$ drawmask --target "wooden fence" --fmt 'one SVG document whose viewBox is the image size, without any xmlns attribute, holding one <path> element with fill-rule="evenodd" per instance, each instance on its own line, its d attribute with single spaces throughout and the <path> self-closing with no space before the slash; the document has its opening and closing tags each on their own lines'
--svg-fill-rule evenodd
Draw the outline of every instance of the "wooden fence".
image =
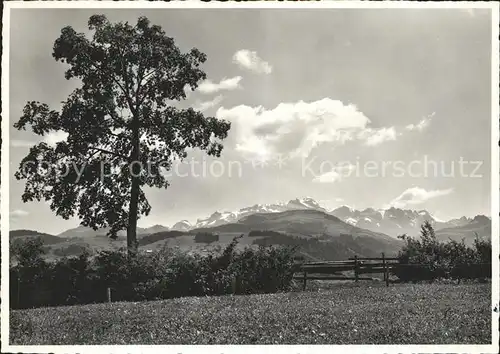
<svg viewBox="0 0 500 354">
<path fill-rule="evenodd" d="M 307 280 L 353 280 L 357 282 L 360 280 L 373 280 L 373 277 L 364 277 L 360 275 L 374 273 L 383 274 L 383 279 L 388 287 L 389 283 L 389 271 L 395 266 L 399 264 L 398 258 L 388 258 L 382 253 L 381 258 L 361 258 L 356 256 L 343 261 L 330 261 L 305 263 L 298 266 L 295 273 L 303 273 L 300 275 L 294 274 L 294 279 L 303 280 L 303 289 L 306 289 Z M 354 271 L 354 277 L 352 277 L 342 274 L 345 271 Z"/>
</svg>

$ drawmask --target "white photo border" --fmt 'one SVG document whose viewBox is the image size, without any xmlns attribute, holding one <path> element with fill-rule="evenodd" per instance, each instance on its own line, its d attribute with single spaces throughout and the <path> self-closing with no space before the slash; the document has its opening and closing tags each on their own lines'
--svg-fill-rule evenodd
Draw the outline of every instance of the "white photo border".
<svg viewBox="0 0 500 354">
<path fill-rule="evenodd" d="M 348 8 L 379 9 L 383 8 L 428 9 L 448 8 L 453 9 L 490 9 L 492 14 L 492 55 L 491 66 L 492 77 L 491 174 L 491 184 L 492 196 L 491 201 L 493 262 L 492 277 L 492 344 L 488 345 L 210 345 L 98 345 L 92 346 L 78 345 L 58 346 L 36 345 L 9 345 L 9 257 L 9 242 L 1 242 L 2 257 L 1 262 L 1 352 L 50 353 L 136 353 L 153 352 L 194 353 L 202 352 L 217 354 L 233 352 L 250 353 L 255 351 L 272 354 L 299 353 L 329 353 L 336 350 L 351 353 L 400 353 L 404 352 L 435 353 L 495 353 L 499 352 L 499 254 L 500 189 L 499 162 L 500 155 L 499 146 L 500 136 L 499 115 L 499 24 L 499 2 L 459 2 L 374 1 L 334 1 L 282 2 L 274 1 L 240 2 L 231 1 L 225 2 L 177 1 L 170 2 L 124 1 L 38 1 L 34 2 L 18 1 L 4 1 L 2 41 L 2 117 L 2 144 L 1 155 L 2 159 L 1 180 L 1 232 L 4 236 L 4 240 L 8 240 L 9 230 L 9 94 L 9 49 L 10 15 L 11 9 L 55 9 L 59 8 L 82 9 L 183 9 L 216 8 L 223 9 L 232 8 L 295 9 Z M 493 193 L 499 188 L 499 196 Z"/>
</svg>

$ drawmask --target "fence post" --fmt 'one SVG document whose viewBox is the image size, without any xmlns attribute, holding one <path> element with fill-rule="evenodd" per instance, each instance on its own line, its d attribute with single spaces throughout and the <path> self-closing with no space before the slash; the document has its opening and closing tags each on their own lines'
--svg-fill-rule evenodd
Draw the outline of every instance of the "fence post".
<svg viewBox="0 0 500 354">
<path fill-rule="evenodd" d="M 359 274 L 358 268 L 359 266 L 358 262 L 357 255 L 354 256 L 355 266 L 355 282 L 358 282 Z"/>
<path fill-rule="evenodd" d="M 384 281 L 386 282 L 386 286 L 389 286 L 389 279 L 388 266 L 385 259 L 385 255 L 386 254 L 382 253 L 383 266 L 384 270 Z"/>
<path fill-rule="evenodd" d="M 307 276 L 307 272 L 304 270 L 303 286 L 303 289 L 305 292 L 306 288 Z"/>
<path fill-rule="evenodd" d="M 238 281 L 237 277 L 233 277 L 231 282 L 232 288 L 232 294 L 236 294 L 237 290 L 237 285 Z"/>
<path fill-rule="evenodd" d="M 384 253 L 382 251 L 382 255 L 383 271 L 383 280 L 386 281 L 386 276 L 387 276 L 386 272 L 386 268 L 385 257 Z"/>
<path fill-rule="evenodd" d="M 21 284 L 20 275 L 19 276 L 19 271 L 16 272 L 17 280 L 17 307 L 20 308 L 21 308 L 20 303 Z"/>
<path fill-rule="evenodd" d="M 112 302 L 111 295 L 111 289 L 109 286 L 107 289 L 107 296 L 108 302 Z"/>
</svg>

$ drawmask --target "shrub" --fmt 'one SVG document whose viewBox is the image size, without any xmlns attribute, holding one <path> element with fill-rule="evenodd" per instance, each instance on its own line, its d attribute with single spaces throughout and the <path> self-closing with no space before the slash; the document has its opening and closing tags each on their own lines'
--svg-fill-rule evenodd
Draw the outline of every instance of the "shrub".
<svg viewBox="0 0 500 354">
<path fill-rule="evenodd" d="M 51 275 L 50 282 L 55 285 L 53 286 L 50 305 L 71 305 L 81 303 L 91 302 L 95 295 L 95 288 L 89 276 L 91 269 L 90 253 L 84 251 L 77 257 L 65 257 L 53 264 L 50 271 Z"/>
<path fill-rule="evenodd" d="M 473 248 L 466 246 L 463 240 L 459 242 L 452 240 L 448 242 L 439 242 L 436 238 L 432 225 L 426 221 L 421 227 L 421 239 L 417 239 L 403 235 L 398 237 L 406 242 L 398 257 L 401 264 L 391 271 L 402 281 L 410 281 L 433 280 L 440 278 L 463 279 L 472 279 L 486 277 L 491 277 L 491 241 L 476 239 Z"/>
<path fill-rule="evenodd" d="M 289 248 L 267 247 L 261 246 L 256 250 L 247 248 L 239 254 L 237 254 L 230 267 L 230 271 L 237 280 L 236 288 L 236 293 L 242 293 L 246 294 L 257 293 L 267 293 L 290 290 L 293 274 L 293 267 L 295 262 L 294 255 L 296 248 Z"/>
<path fill-rule="evenodd" d="M 44 261 L 43 256 L 45 252 L 42 239 L 38 237 L 34 237 L 21 242 L 14 242 L 10 243 L 10 255 L 13 259 L 14 266 L 10 268 L 10 301 L 14 306 L 25 307 L 29 307 L 40 306 L 50 300 L 50 289 L 48 280 L 50 277 L 50 265 Z"/>
</svg>

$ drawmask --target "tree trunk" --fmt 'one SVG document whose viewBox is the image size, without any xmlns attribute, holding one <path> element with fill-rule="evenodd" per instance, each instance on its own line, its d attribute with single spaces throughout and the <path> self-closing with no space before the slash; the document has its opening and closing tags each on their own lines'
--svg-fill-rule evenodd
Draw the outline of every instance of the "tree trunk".
<svg viewBox="0 0 500 354">
<path fill-rule="evenodd" d="M 141 170 L 141 165 L 139 159 L 140 155 L 139 126 L 139 117 L 135 113 L 133 117 L 132 136 L 132 150 L 129 168 L 131 171 L 131 189 L 127 235 L 127 248 L 129 257 L 136 257 L 138 248 L 137 237 L 137 229 L 138 207 L 140 188 L 140 182 L 139 177 Z"/>
<path fill-rule="evenodd" d="M 129 216 L 127 232 L 127 247 L 129 256 L 134 257 L 137 253 L 137 247 L 138 249 L 137 240 L 137 234 L 136 236 L 137 228 L 138 200 L 139 194 L 139 181 L 137 177 L 132 177 L 131 195 L 129 212 Z"/>
</svg>

